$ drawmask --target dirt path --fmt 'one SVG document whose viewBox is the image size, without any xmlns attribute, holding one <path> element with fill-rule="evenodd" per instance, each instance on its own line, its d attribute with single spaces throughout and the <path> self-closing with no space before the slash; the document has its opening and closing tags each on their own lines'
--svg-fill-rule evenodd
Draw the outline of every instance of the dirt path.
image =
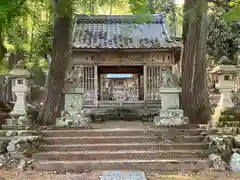
<svg viewBox="0 0 240 180">
<path fill-rule="evenodd" d="M 78 174 L 67 174 L 45 173 L 33 171 L 29 171 L 23 172 L 12 170 L 8 171 L 3 169 L 0 173 L 0 180 L 100 180 L 101 174 L 103 173 L 99 172 L 86 173 Z M 147 173 L 148 180 L 240 180 L 240 174 L 234 174 L 231 175 L 227 173 L 214 172 L 208 173 L 203 172 L 196 175 L 197 174 L 183 173 L 178 173 L 178 175 L 163 175 L 159 173 Z"/>
</svg>

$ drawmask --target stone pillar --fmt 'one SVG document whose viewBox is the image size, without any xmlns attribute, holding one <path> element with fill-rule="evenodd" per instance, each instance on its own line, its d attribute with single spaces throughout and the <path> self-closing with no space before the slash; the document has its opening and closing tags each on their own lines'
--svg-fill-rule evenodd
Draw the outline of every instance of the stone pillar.
<svg viewBox="0 0 240 180">
<path fill-rule="evenodd" d="M 224 76 L 222 76 L 224 75 L 220 76 L 220 80 L 217 84 L 216 82 L 216 88 L 218 88 L 221 94 L 221 95 L 218 105 L 218 110 L 223 111 L 229 108 L 233 108 L 234 107 L 234 103 L 233 103 L 231 98 L 232 90 L 234 86 L 234 85 L 233 81 L 229 80 L 224 80 Z"/>
<path fill-rule="evenodd" d="M 188 123 L 187 119 L 184 118 L 182 109 L 179 109 L 179 95 L 181 91 L 181 90 L 180 86 L 179 88 L 161 88 L 159 94 L 160 92 L 161 98 L 162 106 L 159 110 L 159 114 L 158 115 L 154 117 L 154 124 L 157 126 L 175 126 L 179 125 L 186 124 Z"/>
<path fill-rule="evenodd" d="M 232 102 L 231 95 L 232 94 L 231 89 L 220 89 L 221 96 L 219 101 L 218 106 L 220 110 L 220 111 L 224 111 L 225 109 L 232 108 L 234 107 L 234 103 Z"/>
<path fill-rule="evenodd" d="M 95 95 L 94 99 L 95 97 L 94 102 L 95 106 L 97 109 L 98 103 L 98 67 L 95 63 L 94 70 L 94 93 L 95 94 L 94 97 Z"/>
<path fill-rule="evenodd" d="M 162 107 L 160 108 L 165 109 L 179 109 L 179 95 L 181 91 L 181 88 L 161 88 L 160 91 L 161 101 Z"/>
<path fill-rule="evenodd" d="M 146 103 L 147 99 L 147 66 L 148 65 L 144 64 L 144 100 Z"/>
<path fill-rule="evenodd" d="M 11 115 L 20 115 L 25 116 L 27 114 L 26 111 L 25 107 L 26 105 L 26 97 L 27 93 L 26 95 L 27 92 L 15 92 L 16 97 L 16 101 L 12 112 L 11 111 Z"/>
<path fill-rule="evenodd" d="M 179 95 L 181 91 L 181 87 L 179 87 L 179 80 L 177 76 L 170 71 L 170 69 L 165 69 L 162 73 L 162 77 L 161 86 L 159 91 L 161 98 L 161 102 L 162 104 L 160 109 L 158 115 L 154 117 L 154 124 L 157 126 L 175 126 L 179 125 L 188 124 L 189 122 L 187 118 L 184 118 L 182 109 L 179 109 Z"/>
</svg>

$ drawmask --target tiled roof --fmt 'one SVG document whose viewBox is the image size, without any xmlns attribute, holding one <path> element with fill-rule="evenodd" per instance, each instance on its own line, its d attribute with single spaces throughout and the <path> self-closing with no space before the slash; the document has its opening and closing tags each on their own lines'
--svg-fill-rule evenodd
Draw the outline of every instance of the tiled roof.
<svg viewBox="0 0 240 180">
<path fill-rule="evenodd" d="M 163 15 L 159 14 L 160 15 L 153 15 L 150 23 L 146 24 L 141 24 L 136 22 L 137 18 L 141 16 L 137 15 L 124 15 L 120 16 L 116 15 L 98 15 L 94 16 L 80 15 L 76 16 L 73 28 L 73 48 L 82 49 L 141 49 L 152 48 L 156 49 L 161 48 L 178 48 L 182 46 L 181 42 L 171 39 L 169 33 L 168 28 L 165 24 Z"/>
</svg>

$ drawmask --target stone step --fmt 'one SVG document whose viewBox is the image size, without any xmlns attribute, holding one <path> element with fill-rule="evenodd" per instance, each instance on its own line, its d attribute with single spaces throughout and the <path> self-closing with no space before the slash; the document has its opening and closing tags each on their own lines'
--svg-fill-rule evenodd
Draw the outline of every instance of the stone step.
<svg viewBox="0 0 240 180">
<path fill-rule="evenodd" d="M 113 129 L 111 130 L 105 129 L 101 130 L 47 130 L 41 131 L 42 135 L 46 137 L 73 137 L 80 136 L 78 137 L 85 136 L 141 136 L 148 135 L 161 136 L 161 135 L 168 136 L 172 136 L 185 135 L 194 136 L 199 135 L 204 131 L 201 129 L 166 129 L 150 130 L 130 129 Z"/>
<path fill-rule="evenodd" d="M 124 151 L 80 151 L 60 152 L 56 151 L 42 152 L 37 153 L 34 155 L 34 159 L 37 160 L 56 160 L 69 161 L 73 160 L 77 161 L 84 160 L 82 161 L 95 160 L 112 160 L 127 159 L 131 160 L 136 159 L 140 159 L 144 160 L 151 159 L 156 159 L 161 158 L 159 159 L 178 158 L 193 158 L 197 157 L 201 158 L 205 157 L 206 159 L 206 153 L 203 152 L 205 151 L 189 150 L 172 150 L 158 151 L 160 150 L 154 151 L 150 150 L 146 151 L 136 151 L 126 150 Z"/>
<path fill-rule="evenodd" d="M 154 143 L 167 142 L 200 142 L 203 140 L 203 136 L 178 136 L 172 137 L 146 136 L 110 136 L 108 137 L 105 136 L 101 137 L 50 137 L 44 138 L 46 144 L 96 144 L 105 143 L 103 144 L 110 143 L 151 143 L 156 142 Z"/>
<path fill-rule="evenodd" d="M 206 145 L 202 143 L 173 143 L 175 144 L 163 143 L 159 144 L 159 143 L 132 143 L 127 143 L 117 144 L 111 143 L 113 144 L 77 144 L 71 145 L 73 144 L 65 145 L 45 145 L 40 147 L 41 149 L 39 150 L 44 151 L 93 151 L 100 150 L 98 151 L 111 150 L 115 151 L 120 150 L 162 150 L 181 149 L 203 149 L 207 146 Z"/>
<path fill-rule="evenodd" d="M 152 122 L 150 123 L 143 123 L 144 126 L 149 127 L 146 131 L 148 130 L 152 130 L 161 131 L 166 129 L 167 130 L 184 130 L 191 129 L 195 130 L 198 129 L 202 130 L 206 130 L 207 126 L 206 124 L 188 124 L 180 125 L 169 127 L 160 127 L 156 128 L 153 124 Z M 68 130 L 66 131 L 79 130 L 84 131 L 84 129 L 80 127 L 70 127 L 72 128 L 67 127 L 49 126 L 48 127 L 44 126 L 40 126 L 39 129 L 44 132 L 45 131 L 53 131 Z M 98 124 L 100 123 L 93 122 L 93 129 L 87 130 L 88 131 L 100 130 L 104 131 L 108 131 L 117 130 L 116 128 L 104 128 L 104 124 L 102 123 Z M 144 131 L 144 129 L 142 129 L 134 128 L 128 129 L 126 128 L 130 126 L 124 126 L 124 127 L 117 129 L 119 130 L 123 129 L 124 130 L 140 130 Z M 118 125 L 116 125 L 112 127 L 118 127 Z M 132 122 L 130 121 L 124 121 L 127 122 Z M 106 121 L 109 122 L 111 121 Z M 48 130 L 45 130 L 46 129 Z"/>
<path fill-rule="evenodd" d="M 127 159 L 123 160 L 112 160 L 90 161 L 36 161 L 34 165 L 37 170 L 48 171 L 72 172 L 80 172 L 96 170 L 138 170 L 159 171 L 177 171 L 181 170 L 190 171 L 196 170 L 200 171 L 205 169 L 207 168 L 209 164 L 208 160 L 192 159 L 166 159 L 144 160 L 130 160 Z"/>
</svg>

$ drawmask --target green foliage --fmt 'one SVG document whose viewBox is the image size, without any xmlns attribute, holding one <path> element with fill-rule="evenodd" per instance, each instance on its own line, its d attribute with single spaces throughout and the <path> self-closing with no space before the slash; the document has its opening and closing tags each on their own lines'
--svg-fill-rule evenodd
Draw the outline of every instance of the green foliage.
<svg viewBox="0 0 240 180">
<path fill-rule="evenodd" d="M 53 34 L 52 36 L 53 28 L 53 9 L 54 5 L 52 0 L 1 0 L 0 5 L 0 41 L 1 39 L 0 48 L 0 59 L 3 59 L 5 52 L 16 53 L 24 55 L 26 61 L 32 62 L 37 61 L 44 59 L 45 63 L 48 56 L 52 54 L 52 44 Z M 113 8 L 117 7 L 121 9 L 127 5 L 127 0 L 80 0 L 75 0 L 71 1 L 67 0 L 62 0 L 56 12 L 57 16 L 63 15 L 68 8 L 71 16 L 72 11 L 79 13 L 89 13 L 93 14 L 97 12 L 102 6 L 106 6 L 110 7 L 111 11 L 115 11 Z"/>
<path fill-rule="evenodd" d="M 8 69 L 7 70 L 8 62 L 6 58 L 5 58 L 1 61 L 0 66 L 0 75 L 5 74 L 7 73 Z"/>
<path fill-rule="evenodd" d="M 72 17 L 73 8 L 72 4 L 73 6 L 72 2 L 73 4 L 73 0 L 62 0 L 58 1 L 57 5 L 53 5 L 57 7 L 53 10 L 55 10 L 55 14 L 57 17 L 60 16 L 67 16 L 65 15 Z"/>
<path fill-rule="evenodd" d="M 224 15 L 226 17 L 229 22 L 238 21 L 240 20 L 240 0 L 209 0 L 209 2 L 211 2 L 216 6 L 220 8 L 224 9 L 225 12 Z"/>
<path fill-rule="evenodd" d="M 25 4 L 27 0 L 1 0 L 0 3 L 0 24 L 3 29 L 4 26 L 5 28 L 8 23 L 11 23 L 11 19 L 12 21 L 14 17 L 15 18 L 23 14 L 23 10 L 26 8 L 26 4 Z"/>
<path fill-rule="evenodd" d="M 6 52 L 6 48 L 3 43 L 4 39 L 4 34 L 6 29 L 9 24 L 11 24 L 12 20 L 24 13 L 23 11 L 26 7 L 25 2 L 26 4 L 26 0 L 1 0 L 0 3 L 0 62 L 2 61 Z"/>
<path fill-rule="evenodd" d="M 32 53 L 38 55 L 36 56 L 44 57 L 46 60 L 47 58 L 47 56 L 51 54 L 52 50 L 52 31 L 53 33 L 52 26 L 53 28 L 51 20 L 50 22 L 44 23 L 40 23 L 35 25 L 34 36 L 32 40 Z"/>
<path fill-rule="evenodd" d="M 173 34 L 176 35 L 178 30 L 177 29 L 178 24 L 182 24 L 183 14 L 183 9 L 182 7 L 178 7 L 174 4 L 174 0 L 129 0 L 130 8 L 131 12 L 134 14 L 143 14 L 144 16 L 139 19 L 138 22 L 148 22 L 150 19 L 149 18 L 151 14 L 163 13 L 165 14 L 165 18 L 168 25 L 172 31 Z"/>
<path fill-rule="evenodd" d="M 2 28 L 1 34 L 3 38 L 1 40 L 1 44 L 5 44 L 4 45 L 9 53 L 16 53 L 20 54 L 24 56 L 26 61 L 39 61 L 39 59 L 46 58 L 47 54 L 51 54 L 52 20 L 52 10 L 51 1 L 47 0 L 21 0 L 3 1 L 1 0 L 0 5 L 0 24 Z M 7 66 L 1 66 L 5 68 Z"/>
<path fill-rule="evenodd" d="M 6 47 L 7 51 L 11 53 L 17 52 L 25 55 L 27 61 L 37 61 L 40 59 L 47 59 L 47 56 L 51 54 L 52 50 L 52 45 L 53 7 L 52 0 L 0 0 L 0 32 L 2 36 L 1 41 L 4 46 L 0 47 L 0 60 L 6 52 L 4 48 Z M 72 8 L 73 11 L 77 13 L 96 14 L 101 11 L 105 14 L 111 14 L 115 12 L 119 14 L 124 13 L 142 14 L 139 18 L 134 21 L 137 23 L 147 23 L 151 18 L 150 13 L 156 13 L 167 12 L 166 17 L 168 23 L 173 31 L 181 31 L 177 30 L 176 24 L 182 25 L 183 19 L 183 8 L 173 4 L 173 0 L 80 0 L 73 0 L 71 5 L 67 0 L 62 0 L 61 8 L 58 8 L 58 14 L 61 14 L 65 12 L 67 8 Z M 236 50 L 238 32 L 235 27 L 231 26 L 225 21 L 224 17 L 227 17 L 229 21 L 238 19 L 239 15 L 237 12 L 239 7 L 239 3 L 236 3 L 228 12 L 216 13 L 210 16 L 211 20 L 210 29 L 210 33 L 208 45 L 208 53 L 219 60 L 221 56 L 225 55 L 232 59 Z M 217 0 L 219 4 L 223 4 L 224 0 Z"/>
<path fill-rule="evenodd" d="M 240 27 L 238 23 L 232 22 L 227 21 L 224 15 L 226 11 L 223 8 L 214 6 L 211 10 L 212 10 L 209 14 L 209 32 L 207 46 L 207 53 L 211 56 L 212 56 L 216 63 L 219 62 L 219 61 L 222 56 L 226 56 L 236 64 L 236 59 L 234 58 L 236 53 L 238 49 L 238 46 L 240 42 Z"/>
<path fill-rule="evenodd" d="M 129 3 L 128 5 L 128 0 L 80 0 L 74 0 L 72 5 L 73 9 L 73 12 L 77 14 L 90 14 L 88 15 L 97 14 L 129 14 L 130 12 Z"/>
<path fill-rule="evenodd" d="M 227 12 L 226 11 L 225 16 L 229 22 L 240 21 L 240 1 L 238 1 L 240 0 L 236 1 L 232 8 Z"/>
<path fill-rule="evenodd" d="M 148 1 L 146 0 L 129 0 L 130 8 L 131 8 L 131 12 L 134 14 L 148 14 L 150 12 L 150 8 L 148 4 Z"/>
</svg>

